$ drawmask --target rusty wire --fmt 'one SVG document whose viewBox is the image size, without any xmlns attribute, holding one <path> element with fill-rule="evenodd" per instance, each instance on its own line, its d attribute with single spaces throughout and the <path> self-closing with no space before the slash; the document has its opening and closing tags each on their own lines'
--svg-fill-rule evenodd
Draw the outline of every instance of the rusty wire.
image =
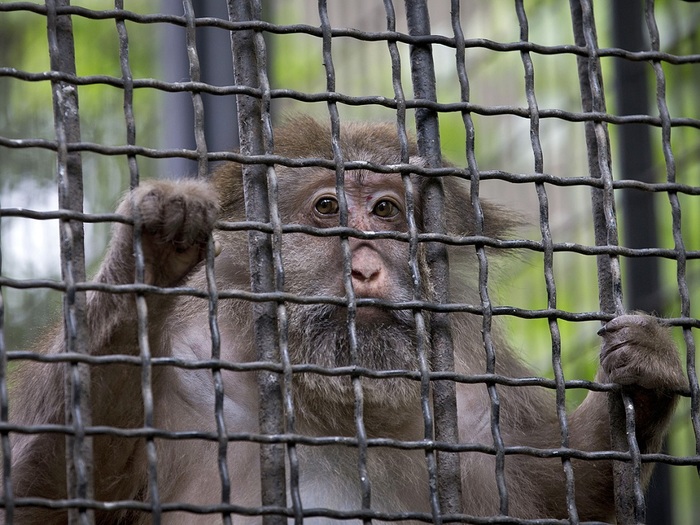
<svg viewBox="0 0 700 525">
<path fill-rule="evenodd" d="M 674 55 L 660 51 L 652 1 L 648 1 L 647 22 L 653 49 L 641 52 L 595 48 L 592 12 L 584 13 L 583 34 L 590 41 L 569 45 L 542 46 L 528 41 L 526 12 L 522 0 L 515 2 L 521 31 L 518 42 L 504 43 L 463 37 L 459 19 L 459 2 L 453 2 L 453 37 L 431 35 L 429 26 L 414 26 L 410 34 L 396 32 L 392 3 L 386 0 L 387 31 L 376 32 L 331 28 L 324 1 L 319 2 L 320 27 L 274 24 L 260 20 L 260 2 L 228 2 L 232 21 L 196 17 L 189 0 L 184 2 L 186 16 L 142 15 L 124 10 L 119 0 L 113 10 L 94 11 L 85 8 L 16 2 L 0 4 L 0 12 L 25 11 L 45 15 L 49 23 L 62 15 L 115 20 L 120 40 L 121 78 L 102 75 L 79 76 L 67 66 L 39 74 L 0 66 L 0 76 L 28 82 L 51 82 L 56 86 L 110 85 L 124 90 L 127 145 L 115 147 L 81 141 L 79 135 L 67 137 L 58 118 L 56 140 L 0 138 L 0 147 L 19 149 L 41 148 L 57 152 L 60 170 L 83 152 L 128 156 L 132 187 L 139 183 L 137 158 L 187 157 L 198 160 L 200 174 L 206 174 L 210 160 L 236 160 L 249 168 L 251 206 L 246 223 L 218 223 L 221 230 L 247 230 L 262 240 L 273 236 L 264 256 L 251 253 L 251 262 L 258 261 L 259 284 L 252 292 L 217 290 L 213 274 L 213 242 L 208 243 L 206 292 L 183 286 L 165 290 L 143 284 L 111 285 L 92 283 L 68 266 L 62 280 L 15 280 L 0 275 L 0 287 L 56 289 L 73 299 L 89 290 L 138 294 L 141 356 L 93 356 L 73 344 L 61 355 L 40 355 L 28 350 L 9 350 L 4 346 L 0 314 L 0 431 L 3 453 L 4 518 L 10 523 L 16 504 L 73 510 L 81 523 L 89 523 L 93 509 L 127 509 L 151 513 L 156 524 L 164 513 L 180 510 L 197 514 L 219 514 L 229 523 L 233 514 L 264 517 L 266 524 L 319 516 L 342 519 L 412 519 L 429 522 L 505 523 L 501 517 L 477 518 L 460 514 L 458 489 L 450 494 L 457 465 L 439 458 L 458 458 L 458 452 L 476 451 L 495 456 L 502 515 L 509 513 L 503 461 L 515 454 L 561 459 L 566 477 L 569 522 L 578 523 L 571 459 L 632 461 L 635 468 L 633 512 L 639 517 L 643 510 L 638 471 L 643 462 L 700 466 L 700 391 L 695 370 L 695 349 L 691 329 L 700 327 L 700 321 L 690 317 L 690 295 L 685 273 L 687 260 L 700 259 L 700 251 L 686 251 L 680 229 L 680 205 L 676 194 L 700 195 L 700 187 L 677 183 L 670 134 L 672 127 L 700 128 L 699 119 L 671 117 L 666 106 L 663 64 L 699 63 L 700 55 Z M 616 259 L 620 257 L 663 257 L 677 261 L 678 290 L 682 301 L 681 316 L 668 322 L 682 327 L 686 345 L 690 403 L 697 455 L 684 457 L 611 451 L 585 452 L 570 448 L 564 403 L 567 389 L 618 391 L 618 387 L 580 380 L 565 380 L 561 368 L 559 321 L 609 320 L 614 313 L 603 306 L 599 312 L 576 313 L 558 309 L 551 258 L 559 251 Z M 339 228 L 322 229 L 280 223 L 275 211 L 275 166 L 322 166 L 336 171 L 342 212 L 344 170 L 363 168 L 383 172 L 426 175 L 439 184 L 441 176 L 454 175 L 469 180 L 478 216 L 480 181 L 496 179 L 519 184 L 535 184 L 539 201 L 541 241 L 490 239 L 478 230 L 472 237 L 450 238 L 440 229 L 438 206 L 435 227 L 427 233 L 365 233 L 347 227 L 347 217 Z M 290 364 L 286 351 L 285 302 L 339 304 L 348 308 L 350 334 L 354 329 L 353 311 L 365 305 L 414 310 L 419 320 L 423 313 L 471 312 L 483 316 L 484 345 L 488 365 L 486 374 L 466 376 L 450 371 L 449 363 L 436 369 L 375 371 L 356 366 L 330 368 Z M 63 425 L 16 426 L 7 420 L 7 363 L 26 360 L 66 364 L 73 372 L 74 384 L 83 389 L 90 381 L 76 372 L 115 363 L 141 367 L 146 419 L 142 428 L 124 429 L 93 425 L 79 403 L 73 407 L 73 421 Z M 480 304 L 426 301 L 417 292 L 413 300 L 400 303 L 354 297 L 349 279 L 349 237 L 399 239 L 411 244 L 414 264 L 418 243 L 474 245 L 479 258 Z M 274 155 L 268 104 L 278 97 L 307 102 L 327 102 L 335 140 L 339 132 L 338 104 L 383 106 L 397 110 L 399 134 L 404 148 L 400 165 L 386 166 L 346 161 L 337 148 L 332 159 L 287 159 Z M 546 185 L 587 186 L 611 197 L 615 189 L 635 188 L 668 194 L 673 216 L 674 248 L 627 249 L 608 239 L 596 246 L 554 242 L 549 227 Z M 547 118 L 586 123 L 589 129 L 609 124 L 641 123 L 661 128 L 667 175 L 665 183 L 558 177 L 545 173 L 545 161 L 539 141 L 539 121 Z M 363 427 L 361 378 L 365 378 L 405 377 L 429 385 L 449 385 L 442 399 L 449 399 L 456 383 L 487 385 L 491 403 L 493 444 L 458 443 L 448 402 L 438 404 L 449 411 L 441 415 L 424 406 L 425 439 L 413 441 L 368 437 Z M 579 112 L 540 108 L 535 100 L 533 54 L 567 54 L 590 60 L 611 57 L 651 61 L 656 75 L 658 115 L 615 116 L 606 112 L 602 90 L 592 93 L 599 98 Z M 534 165 L 531 175 L 478 170 L 472 143 L 467 145 L 467 168 L 442 168 L 438 149 L 423 148 L 423 155 L 434 160 L 421 168 L 409 165 L 405 143 L 405 110 L 417 109 L 419 141 L 436 141 L 436 113 L 461 112 L 468 135 L 473 137 L 471 115 L 510 115 L 529 119 Z M 65 500 L 13 498 L 8 435 L 15 433 L 59 433 L 76 442 L 77 489 Z M 206 506 L 159 502 L 154 439 L 217 441 L 222 502 Z M 212 346 L 211 359 L 199 361 L 149 355 L 144 296 L 150 294 L 193 295 L 208 300 Z M 362 484 L 362 507 L 351 512 L 301 508 L 295 446 L 318 446 L 343 444 L 359 450 L 358 478 Z M 171 432 L 156 428 L 152 421 L 151 369 L 165 367 L 212 370 L 216 394 L 216 431 Z M 366 478 L 366 453 L 372 446 L 424 450 L 430 474 L 431 512 L 391 514 L 371 511 L 371 479 Z M 151 501 L 98 502 L 90 492 L 89 455 L 79 445 L 100 434 L 147 439 Z M 282 234 L 293 232 L 342 238 L 347 298 L 302 296 L 285 292 L 279 245 Z M 291 389 L 292 374 L 351 375 L 355 389 L 355 437 L 306 436 L 295 433 Z M 132 97 L 136 89 L 191 92 L 195 111 L 196 151 L 136 147 Z M 490 339 L 491 318 L 504 315 L 549 320 L 555 379 L 505 377 L 495 373 L 496 354 Z M 506 445 L 500 437 L 498 388 L 535 385 L 556 390 L 561 446 L 549 449 Z M 307 34 L 323 39 L 328 91 L 314 94 L 270 87 L 264 72 L 264 34 Z M 186 28 L 191 79 L 179 83 L 131 77 L 125 21 L 143 24 L 173 24 Z M 387 43 L 392 57 L 394 97 L 354 97 L 334 92 L 332 41 L 340 36 Z M 487 275 L 489 250 L 523 249 L 544 254 L 548 303 L 545 309 L 527 310 L 490 304 Z M 520 52 L 526 79 L 527 107 L 487 106 L 471 103 L 463 51 L 475 47 L 497 51 Z M 218 301 L 231 298 L 252 301 L 279 323 L 256 326 L 261 335 L 259 361 L 249 363 L 221 362 L 216 314 Z M 199 80 L 195 32 L 201 26 L 233 30 L 252 53 L 235 86 L 215 87 Z M 266 372 L 260 395 L 271 402 L 262 416 L 261 433 L 237 433 L 224 425 L 222 370 Z M 208 153 L 205 141 L 201 93 L 242 95 L 239 113 L 256 116 L 261 126 L 242 130 L 242 153 Z M 262 469 L 267 475 L 262 507 L 242 507 L 230 503 L 230 475 L 227 470 L 226 445 L 232 441 L 247 441 L 267 446 Z M 430 82 L 429 45 L 455 48 L 462 99 L 454 103 L 438 103 L 434 91 L 418 82 Z M 0 207 L 0 216 L 40 220 L 59 218 L 65 223 L 135 222 L 115 214 L 89 214 L 72 205 L 62 205 L 60 211 L 44 212 Z M 397 42 L 428 52 L 415 63 L 414 99 L 403 95 Z M 593 159 L 605 172 L 609 145 L 594 133 L 589 139 L 595 145 Z M 420 22 L 425 23 L 426 2 L 406 1 Z M 450 336 L 432 334 L 446 341 L 435 361 L 451 356 Z M 286 501 L 284 453 L 289 459 L 291 503 Z M 136 239 L 137 267 L 144 268 Z M 80 345 L 80 330 L 68 332 Z M 620 302 L 620 291 L 613 290 L 612 302 Z M 73 177 L 82 178 L 81 171 L 70 168 Z M 540 520 L 538 524 L 558 523 L 562 520 Z M 271 200 L 261 196 L 270 187 Z M 80 247 L 80 238 L 67 244 Z M 513 519 L 508 523 L 531 523 Z"/>
</svg>

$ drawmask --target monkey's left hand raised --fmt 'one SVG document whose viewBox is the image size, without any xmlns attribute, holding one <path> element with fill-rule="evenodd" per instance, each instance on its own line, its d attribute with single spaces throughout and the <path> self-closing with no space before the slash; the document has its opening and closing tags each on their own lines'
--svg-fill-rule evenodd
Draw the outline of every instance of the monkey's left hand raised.
<svg viewBox="0 0 700 525">
<path fill-rule="evenodd" d="M 145 283 L 162 286 L 172 286 L 182 280 L 204 257 L 207 240 L 212 230 L 218 214 L 218 199 L 216 194 L 206 182 L 195 180 L 172 181 L 168 180 L 147 181 L 132 191 L 124 200 L 117 211 L 134 217 L 138 216 L 142 225 L 142 245 L 145 263 Z M 114 251 L 132 251 L 132 231 L 129 227 L 118 230 L 117 235 L 122 239 L 113 239 Z M 109 257 L 105 264 L 110 265 Z M 116 257 L 123 258 L 117 252 Z M 119 282 L 119 276 L 115 280 Z"/>
</svg>

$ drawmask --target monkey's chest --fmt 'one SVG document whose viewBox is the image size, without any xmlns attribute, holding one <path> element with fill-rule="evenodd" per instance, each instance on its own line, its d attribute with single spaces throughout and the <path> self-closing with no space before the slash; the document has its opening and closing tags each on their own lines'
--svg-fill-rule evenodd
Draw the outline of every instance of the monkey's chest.
<svg viewBox="0 0 700 525">
<path fill-rule="evenodd" d="M 428 512 L 427 469 L 423 451 L 409 451 L 375 447 L 369 448 L 362 469 L 358 448 L 342 446 L 319 446 L 313 447 L 299 445 L 298 449 L 299 467 L 299 488 L 303 509 L 326 509 L 332 511 L 357 511 L 363 509 L 363 500 L 369 501 L 369 510 L 389 513 L 408 512 Z M 327 520 L 319 518 L 310 523 L 320 523 Z M 295 488 L 288 484 L 290 492 Z"/>
</svg>

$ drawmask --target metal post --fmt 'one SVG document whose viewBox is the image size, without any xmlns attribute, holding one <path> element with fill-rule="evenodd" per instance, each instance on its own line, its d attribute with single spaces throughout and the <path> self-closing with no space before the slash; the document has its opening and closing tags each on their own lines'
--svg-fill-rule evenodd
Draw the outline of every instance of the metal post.
<svg viewBox="0 0 700 525">
<path fill-rule="evenodd" d="M 609 408 L 611 449 L 617 451 L 629 451 L 631 462 L 613 461 L 613 471 L 617 520 L 619 525 L 639 524 L 644 522 L 644 500 L 641 488 L 641 465 L 634 427 L 634 407 L 628 395 L 616 392 L 609 395 Z M 585 131 L 591 177 L 598 179 L 602 182 L 602 188 L 592 188 L 592 202 L 596 246 L 616 246 L 618 242 L 608 131 L 605 123 L 590 120 L 585 122 Z M 587 48 L 589 57 L 577 56 L 583 111 L 588 112 L 606 112 L 601 68 L 597 50 L 597 37 L 594 20 L 592 3 L 588 0 L 570 0 L 573 27 L 576 45 Z M 599 299 L 601 311 L 612 314 L 621 314 L 624 310 L 622 303 L 622 290 L 619 261 L 616 255 L 599 255 L 598 262 Z"/>
<path fill-rule="evenodd" d="M 90 398 L 90 370 L 88 364 L 68 363 L 66 369 L 66 421 L 73 431 L 66 441 L 68 498 L 86 500 L 94 498 L 93 486 L 92 439 L 85 435 L 85 428 L 91 425 Z M 77 86 L 64 81 L 52 81 L 52 87 L 57 148 L 57 177 L 60 210 L 83 212 L 83 186 L 81 154 L 71 150 L 68 145 L 80 142 L 80 127 Z M 62 277 L 65 282 L 64 311 L 65 351 L 69 353 L 88 354 L 87 342 L 86 293 L 76 291 L 75 284 L 86 281 L 83 222 L 72 220 L 60 220 Z M 49 49 L 51 69 L 70 75 L 76 74 L 72 24 L 70 16 L 59 14 L 60 9 L 70 5 L 69 0 L 46 0 Z M 93 512 L 83 507 L 69 509 L 69 523 L 93 524 L 94 518 Z"/>
<path fill-rule="evenodd" d="M 437 442 L 458 443 L 455 383 L 448 381 L 435 381 L 432 385 L 435 437 Z M 461 479 L 459 455 L 445 452 L 437 452 L 437 484 L 440 514 L 460 513 L 461 508 Z M 437 101 L 433 58 L 430 46 L 413 44 L 410 49 L 410 56 L 414 98 L 432 101 Z M 415 112 L 419 155 L 425 159 L 427 167 L 436 168 L 442 165 L 437 113 L 432 109 L 418 107 Z M 433 312 L 431 316 L 431 362 L 435 371 L 454 371 L 453 343 L 448 314 Z M 424 205 L 424 227 L 427 232 L 442 233 L 446 231 L 444 211 L 444 190 L 442 180 L 436 177 L 428 180 L 424 187 L 422 198 Z M 446 246 L 440 243 L 428 243 L 426 252 L 437 303 L 449 303 L 449 265 Z M 423 0 L 405 0 L 409 35 L 416 36 L 430 34 L 430 22 L 427 2 Z"/>
<path fill-rule="evenodd" d="M 234 30 L 231 34 L 235 85 L 260 88 L 259 71 L 266 66 L 258 59 L 264 52 L 262 39 L 257 39 L 254 30 Z M 263 506 L 286 507 L 286 488 L 285 449 L 283 444 L 261 444 L 261 486 Z M 260 432 L 264 435 L 281 435 L 284 431 L 284 415 L 281 377 L 273 372 L 259 371 L 260 418 Z M 238 95 L 237 102 L 241 154 L 254 155 L 266 153 L 263 137 L 263 116 L 262 99 L 247 95 Z M 249 234 L 249 254 L 252 291 L 258 293 L 275 291 L 272 244 L 270 235 L 252 230 Z M 270 222 L 270 204 L 268 200 L 267 170 L 265 165 L 247 165 L 243 168 L 246 220 L 264 222 Z M 253 304 L 254 333 L 260 361 L 280 362 L 276 306 L 274 302 Z M 261 14 L 252 0 L 228 0 L 229 19 L 235 23 L 259 19 Z M 286 523 L 285 515 L 263 515 L 263 524 L 268 525 Z"/>
<path fill-rule="evenodd" d="M 620 178 L 648 182 L 656 182 L 657 176 L 652 157 L 652 146 L 649 126 L 644 124 L 627 124 L 617 129 Z M 657 219 L 654 203 L 657 196 L 652 192 L 628 190 L 622 193 L 622 212 L 624 223 L 630 226 L 624 229 L 624 245 L 632 248 L 658 247 Z M 661 313 L 663 306 L 660 292 L 659 261 L 654 257 L 643 257 L 626 259 L 626 276 L 625 296 L 627 309 Z M 621 115 L 649 114 L 650 97 L 647 72 L 651 72 L 648 63 L 619 59 L 613 61 L 617 113 Z M 632 51 L 648 50 L 648 43 L 643 31 L 644 21 L 643 4 L 636 0 L 613 0 L 610 5 L 612 24 L 613 46 Z M 673 521 L 673 509 L 670 492 L 670 465 L 661 463 L 656 466 L 649 487 L 647 513 L 647 525 L 661 525 Z"/>
</svg>

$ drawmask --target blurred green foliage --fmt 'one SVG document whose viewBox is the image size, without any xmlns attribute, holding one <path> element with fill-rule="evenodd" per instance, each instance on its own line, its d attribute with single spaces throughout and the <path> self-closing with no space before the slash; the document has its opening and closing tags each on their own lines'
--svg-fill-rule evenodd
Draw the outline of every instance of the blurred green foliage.
<svg viewBox="0 0 700 525">
<path fill-rule="evenodd" d="M 25 207 L 40 210 L 56 209 L 58 200 L 56 185 L 56 158 L 52 151 L 43 149 L 1 148 L 0 204 L 4 207 Z M 56 221 L 30 221 L 18 218 L 4 218 L 2 224 L 2 274 L 14 278 L 60 278 L 58 242 L 58 226 Z M 30 82 L 0 75 L 0 135 L 12 139 L 55 139 L 51 85 L 49 81 Z M 45 16 L 27 11 L 0 12 L 0 67 L 10 67 L 27 73 L 38 73 L 50 70 Z M 123 91 L 119 89 L 102 84 L 78 87 L 82 141 L 105 145 L 126 145 Z M 7 346 L 12 349 L 25 348 L 37 335 L 37 330 L 55 316 L 60 304 L 59 294 L 40 289 L 21 290 L 5 287 L 3 291 L 5 307 L 4 333 Z M 94 20 L 73 16 L 73 25 L 77 74 L 81 76 L 104 75 L 121 78 L 118 36 L 114 20 Z M 130 178 L 126 158 L 83 153 L 85 211 L 95 213 L 112 211 L 119 196 L 129 188 Z M 132 75 L 141 78 L 156 75 L 159 69 L 159 35 L 151 26 L 135 24 L 126 21 L 129 39 L 138 43 L 129 47 L 129 59 Z M 160 110 L 158 92 L 151 90 L 137 90 L 134 97 L 138 145 L 152 145 L 157 142 Z M 109 233 L 109 224 L 85 224 L 87 264 L 94 268 L 102 253 Z M 153 160 L 138 158 L 141 177 L 147 177 L 154 172 Z M 97 10 L 110 6 L 98 0 L 86 0 L 72 4 Z M 127 8 L 141 12 L 154 4 L 146 0 L 132 0 Z"/>
</svg>

